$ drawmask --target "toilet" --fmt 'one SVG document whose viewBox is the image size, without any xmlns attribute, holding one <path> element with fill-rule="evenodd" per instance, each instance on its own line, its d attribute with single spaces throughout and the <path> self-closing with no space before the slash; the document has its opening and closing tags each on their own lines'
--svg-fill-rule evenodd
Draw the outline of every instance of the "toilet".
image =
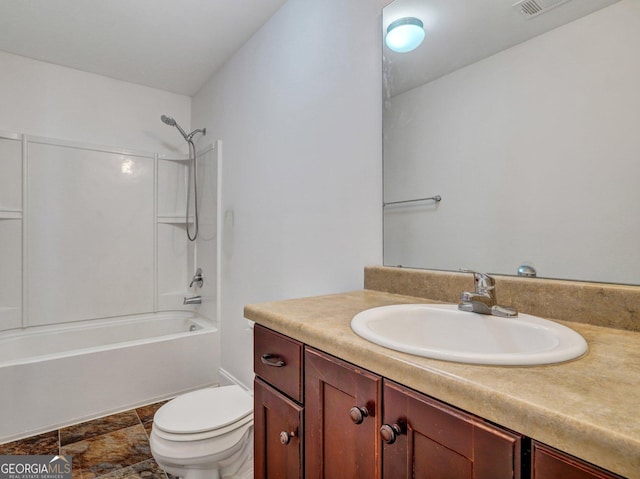
<svg viewBox="0 0 640 479">
<path fill-rule="evenodd" d="M 163 405 L 155 414 L 150 438 L 151 452 L 158 465 L 168 473 L 186 479 L 253 479 L 253 399 L 250 394 L 237 385 L 220 387 L 203 389 L 179 396 Z"/>
</svg>

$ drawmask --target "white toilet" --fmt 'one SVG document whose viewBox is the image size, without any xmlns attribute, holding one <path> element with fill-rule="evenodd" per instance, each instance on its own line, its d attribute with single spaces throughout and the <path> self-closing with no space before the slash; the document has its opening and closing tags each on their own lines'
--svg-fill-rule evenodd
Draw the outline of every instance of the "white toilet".
<svg viewBox="0 0 640 479">
<path fill-rule="evenodd" d="M 159 466 L 170 474 L 186 479 L 215 479 L 222 478 L 253 479 L 253 398 L 238 385 L 214 388 L 209 388 L 192 392 L 179 396 L 162 406 L 155 414 L 150 439 L 151 452 Z"/>
</svg>

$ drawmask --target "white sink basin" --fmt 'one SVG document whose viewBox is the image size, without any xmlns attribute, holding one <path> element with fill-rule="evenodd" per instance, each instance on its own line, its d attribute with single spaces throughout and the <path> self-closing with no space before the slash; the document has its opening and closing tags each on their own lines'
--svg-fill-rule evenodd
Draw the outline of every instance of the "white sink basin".
<svg viewBox="0 0 640 479">
<path fill-rule="evenodd" d="M 581 357 L 587 350 L 587 344 L 583 337 L 576 332 L 560 324 L 542 318 L 520 313 L 516 318 L 506 318 L 460 311 L 455 304 L 405 304 L 379 307 L 360 312 L 352 318 L 351 327 L 356 334 L 374 343 L 394 350 L 425 357 L 463 363 L 494 365 L 538 365 L 562 362 Z"/>
</svg>

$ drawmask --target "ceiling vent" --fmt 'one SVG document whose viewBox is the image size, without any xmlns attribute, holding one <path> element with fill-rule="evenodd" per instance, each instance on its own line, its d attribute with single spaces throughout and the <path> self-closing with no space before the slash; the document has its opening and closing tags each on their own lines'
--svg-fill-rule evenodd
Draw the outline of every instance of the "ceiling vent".
<svg viewBox="0 0 640 479">
<path fill-rule="evenodd" d="M 525 18 L 532 18 L 544 13 L 553 8 L 567 2 L 568 0 L 521 0 L 513 5 Z"/>
</svg>

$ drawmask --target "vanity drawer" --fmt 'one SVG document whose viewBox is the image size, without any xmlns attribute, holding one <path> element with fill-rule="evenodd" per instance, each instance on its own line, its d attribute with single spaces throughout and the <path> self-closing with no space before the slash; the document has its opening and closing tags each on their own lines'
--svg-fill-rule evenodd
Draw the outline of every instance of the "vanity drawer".
<svg viewBox="0 0 640 479">
<path fill-rule="evenodd" d="M 259 325 L 255 325 L 254 332 L 254 373 L 296 401 L 302 403 L 302 364 L 303 344 Z"/>
</svg>

